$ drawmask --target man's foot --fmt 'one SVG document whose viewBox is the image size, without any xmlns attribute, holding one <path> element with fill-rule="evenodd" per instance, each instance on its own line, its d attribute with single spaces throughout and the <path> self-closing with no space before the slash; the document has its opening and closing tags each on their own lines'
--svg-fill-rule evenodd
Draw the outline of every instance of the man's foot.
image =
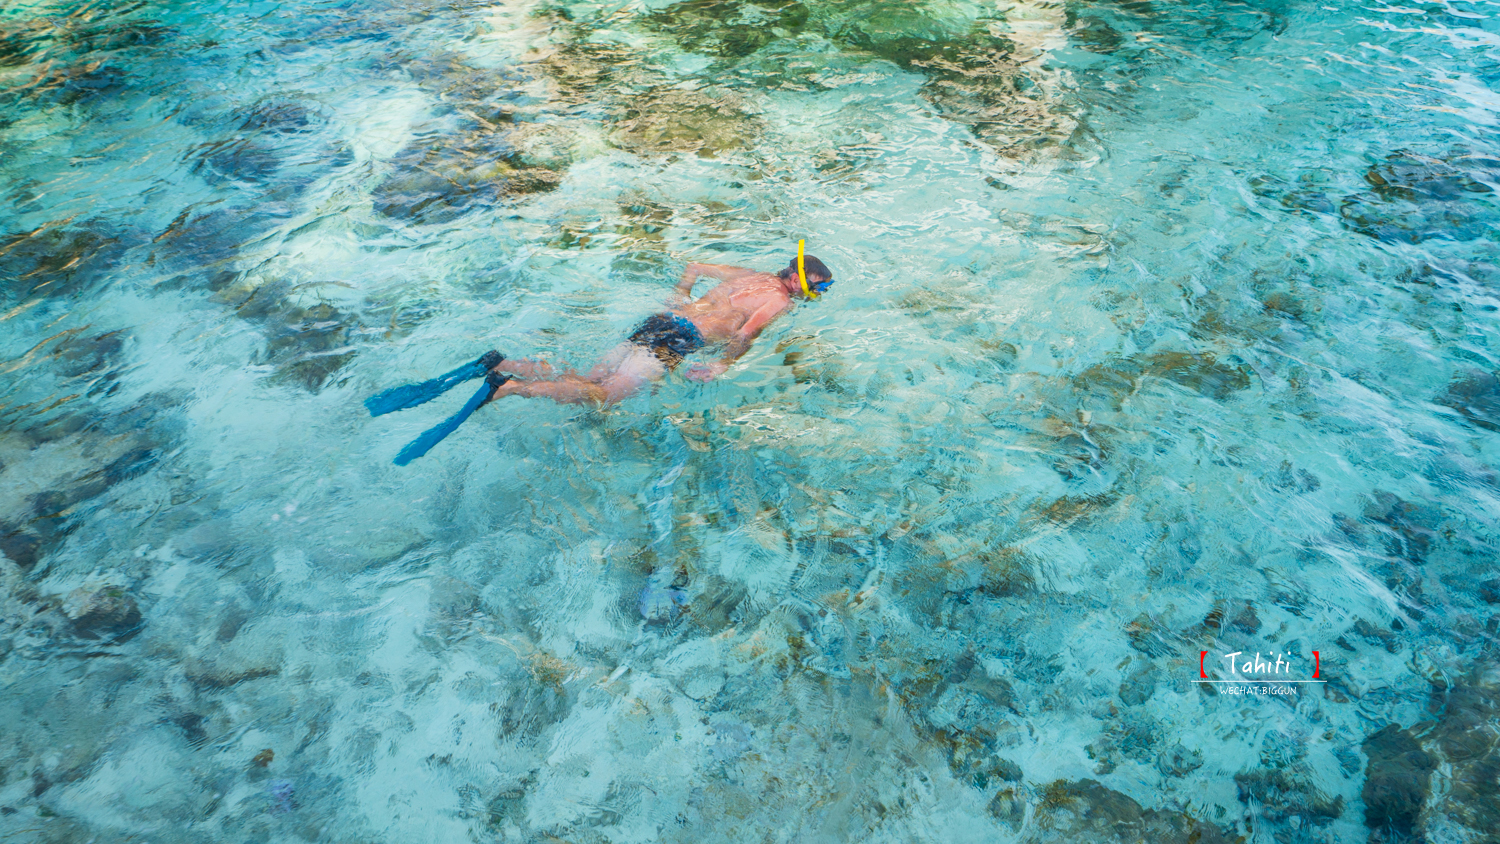
<svg viewBox="0 0 1500 844">
<path fill-rule="evenodd" d="M 513 378 L 510 374 L 501 372 L 491 369 L 487 374 L 485 378 L 486 384 L 490 385 L 491 389 L 489 394 L 482 406 L 498 398 L 502 388 Z"/>
</svg>

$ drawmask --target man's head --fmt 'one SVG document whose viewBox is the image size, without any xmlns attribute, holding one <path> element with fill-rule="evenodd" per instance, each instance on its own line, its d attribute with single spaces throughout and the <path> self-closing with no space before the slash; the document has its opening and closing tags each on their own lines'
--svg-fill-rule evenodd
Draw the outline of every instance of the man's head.
<svg viewBox="0 0 1500 844">
<path fill-rule="evenodd" d="M 815 294 L 821 294 L 835 283 L 831 271 L 822 261 L 811 255 L 803 255 L 803 268 L 807 281 L 808 288 Z M 798 263 L 797 258 L 793 256 L 788 267 L 779 272 L 778 276 L 789 281 L 798 281 Z"/>
</svg>

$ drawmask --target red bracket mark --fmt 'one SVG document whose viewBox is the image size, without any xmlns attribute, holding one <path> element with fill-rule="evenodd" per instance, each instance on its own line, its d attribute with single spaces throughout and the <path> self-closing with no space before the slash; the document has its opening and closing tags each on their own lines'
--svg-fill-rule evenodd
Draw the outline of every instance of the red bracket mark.
<svg viewBox="0 0 1500 844">
<path fill-rule="evenodd" d="M 1320 671 L 1320 659 L 1318 651 L 1314 650 L 1312 652 L 1315 658 L 1315 670 L 1312 678 L 1318 678 Z"/>
<path fill-rule="evenodd" d="M 1204 671 L 1204 660 L 1206 656 L 1207 652 L 1206 650 L 1200 652 L 1200 677 L 1206 679 L 1206 674 Z"/>
</svg>

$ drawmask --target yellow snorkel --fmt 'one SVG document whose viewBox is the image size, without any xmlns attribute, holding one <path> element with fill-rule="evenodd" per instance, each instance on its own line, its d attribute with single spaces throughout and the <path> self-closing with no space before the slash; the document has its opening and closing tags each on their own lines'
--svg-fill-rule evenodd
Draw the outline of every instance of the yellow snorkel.
<svg viewBox="0 0 1500 844">
<path fill-rule="evenodd" d="M 805 240 L 799 239 L 797 263 L 800 284 L 805 296 L 810 299 L 816 299 L 818 294 L 814 293 L 810 288 L 807 282 L 804 266 L 804 252 Z"/>
</svg>

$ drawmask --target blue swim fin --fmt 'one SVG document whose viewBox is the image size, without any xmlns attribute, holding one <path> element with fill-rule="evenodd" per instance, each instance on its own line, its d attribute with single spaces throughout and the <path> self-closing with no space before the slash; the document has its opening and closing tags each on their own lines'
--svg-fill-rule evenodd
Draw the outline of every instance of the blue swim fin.
<svg viewBox="0 0 1500 844">
<path fill-rule="evenodd" d="M 487 401 L 495 388 L 509 379 L 509 375 L 501 375 L 493 378 L 487 377 L 486 382 L 468 401 L 459 411 L 436 426 L 424 432 L 405 446 L 398 454 L 393 462 L 399 466 L 404 466 L 423 455 L 454 431 L 474 412 Z"/>
<path fill-rule="evenodd" d="M 436 398 L 455 386 L 465 381 L 484 376 L 488 370 L 503 360 L 504 356 L 492 349 L 475 361 L 464 365 L 448 373 L 421 383 L 405 385 L 388 389 L 366 399 L 364 403 L 372 417 L 417 406 Z"/>
</svg>

